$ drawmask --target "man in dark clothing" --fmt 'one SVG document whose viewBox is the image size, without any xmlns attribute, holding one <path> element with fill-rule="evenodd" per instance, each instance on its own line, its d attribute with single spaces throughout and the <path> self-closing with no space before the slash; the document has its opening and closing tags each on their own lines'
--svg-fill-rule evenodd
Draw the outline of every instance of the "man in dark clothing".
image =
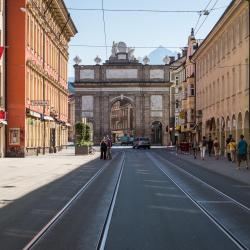
<svg viewBox="0 0 250 250">
<path fill-rule="evenodd" d="M 101 154 L 100 159 L 102 159 L 106 160 L 107 145 L 105 139 L 105 138 L 101 141 L 100 146 Z"/>
<path fill-rule="evenodd" d="M 232 138 L 232 137 L 231 133 L 228 138 L 226 140 L 226 148 L 228 161 L 231 161 L 231 155 L 228 144 L 229 144 Z"/>
<path fill-rule="evenodd" d="M 213 146 L 213 141 L 210 135 L 209 138 L 209 139 L 207 143 L 208 145 L 208 153 L 210 157 L 211 155 L 211 154 Z"/>
</svg>

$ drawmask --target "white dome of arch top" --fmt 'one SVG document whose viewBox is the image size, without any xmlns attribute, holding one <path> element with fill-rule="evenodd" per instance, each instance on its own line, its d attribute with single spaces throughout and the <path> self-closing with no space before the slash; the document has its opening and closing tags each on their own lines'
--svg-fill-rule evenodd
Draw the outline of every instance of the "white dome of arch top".
<svg viewBox="0 0 250 250">
<path fill-rule="evenodd" d="M 127 49 L 127 46 L 125 42 L 119 42 L 118 45 L 118 51 L 122 53 L 126 53 Z"/>
</svg>

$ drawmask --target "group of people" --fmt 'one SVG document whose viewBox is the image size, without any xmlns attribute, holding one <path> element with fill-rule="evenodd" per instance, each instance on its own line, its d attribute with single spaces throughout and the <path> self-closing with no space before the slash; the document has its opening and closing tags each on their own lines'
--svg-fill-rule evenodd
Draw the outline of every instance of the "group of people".
<svg viewBox="0 0 250 250">
<path fill-rule="evenodd" d="M 100 145 L 100 150 L 101 152 L 100 159 L 106 160 L 107 159 L 112 159 L 111 150 L 112 145 L 112 141 L 109 137 L 108 135 L 102 139 Z"/>
<path fill-rule="evenodd" d="M 245 136 L 241 135 L 238 143 L 236 143 L 235 139 L 230 134 L 229 136 L 226 140 L 226 146 L 227 158 L 228 160 L 236 163 L 237 161 L 238 170 L 242 161 L 245 161 L 246 167 L 247 170 L 248 168 L 247 153 L 248 145 L 246 141 L 245 142 L 244 137 Z M 198 146 L 196 141 L 195 139 L 192 145 L 192 147 L 195 160 L 197 158 L 197 154 L 198 148 L 200 149 L 201 157 L 202 160 L 204 160 L 206 151 L 208 150 L 208 155 L 211 156 L 212 152 L 212 150 L 214 150 L 214 154 L 217 160 L 219 159 L 220 151 L 220 146 L 217 136 L 213 141 L 211 136 L 209 136 L 208 141 L 204 135 L 202 139 L 199 144 Z"/>
</svg>

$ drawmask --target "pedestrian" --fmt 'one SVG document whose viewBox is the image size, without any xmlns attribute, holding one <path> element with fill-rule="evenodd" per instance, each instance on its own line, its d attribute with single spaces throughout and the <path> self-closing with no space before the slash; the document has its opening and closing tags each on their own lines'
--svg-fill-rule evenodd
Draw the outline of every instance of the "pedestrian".
<svg viewBox="0 0 250 250">
<path fill-rule="evenodd" d="M 197 146 L 198 148 L 197 142 L 195 137 L 192 143 L 192 146 L 194 159 L 198 158 L 197 157 Z"/>
<path fill-rule="evenodd" d="M 232 138 L 228 145 L 229 147 L 231 159 L 232 162 L 236 162 L 236 143 L 234 139 Z"/>
<path fill-rule="evenodd" d="M 246 165 L 246 169 L 248 169 L 247 152 L 248 145 L 246 141 L 244 139 L 244 135 L 242 135 L 241 134 L 240 139 L 238 143 L 237 148 L 238 156 L 237 154 L 238 160 L 238 169 L 240 169 L 240 165 L 241 161 L 245 161 Z"/>
<path fill-rule="evenodd" d="M 217 161 L 219 158 L 219 153 L 220 147 L 219 142 L 216 136 L 215 139 L 213 142 L 214 151 L 216 159 Z"/>
<path fill-rule="evenodd" d="M 112 159 L 111 151 L 112 143 L 112 142 L 108 135 L 107 135 L 106 139 L 107 143 L 107 159 Z"/>
<path fill-rule="evenodd" d="M 209 156 L 211 156 L 213 145 L 213 141 L 211 137 L 211 136 L 210 134 L 207 144 L 208 148 L 208 152 Z"/>
<path fill-rule="evenodd" d="M 205 159 L 205 155 L 207 144 L 206 138 L 204 135 L 203 138 L 201 142 L 200 143 L 201 157 L 203 161 Z"/>
<path fill-rule="evenodd" d="M 231 156 L 229 146 L 228 144 L 230 143 L 232 137 L 231 133 L 228 138 L 226 140 L 226 149 L 227 157 L 228 161 L 231 161 Z"/>
<path fill-rule="evenodd" d="M 102 159 L 106 160 L 106 158 L 107 146 L 105 137 L 104 137 L 101 142 L 100 144 L 100 148 L 101 154 L 100 159 Z"/>
</svg>

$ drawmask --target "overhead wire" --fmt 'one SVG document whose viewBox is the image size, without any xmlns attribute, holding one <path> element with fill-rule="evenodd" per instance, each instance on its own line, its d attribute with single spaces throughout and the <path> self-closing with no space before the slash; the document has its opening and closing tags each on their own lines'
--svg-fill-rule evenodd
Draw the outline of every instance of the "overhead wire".
<svg viewBox="0 0 250 250">
<path fill-rule="evenodd" d="M 204 13 L 207 9 L 209 5 L 212 1 L 213 0 L 210 0 L 206 6 L 205 7 L 203 11 L 204 12 L 200 12 L 199 15 L 197 22 L 195 26 L 194 31 L 195 31 L 197 27 L 199 22 L 202 15 L 204 15 Z"/>
<path fill-rule="evenodd" d="M 106 56 L 106 60 L 108 58 L 107 47 L 107 37 L 106 28 L 105 17 L 104 4 L 104 0 L 102 0 L 102 18 L 103 22 L 104 36 L 105 42 Z"/>
<path fill-rule="evenodd" d="M 206 15 L 206 16 L 202 23 L 201 24 L 198 29 L 195 33 L 195 36 L 199 31 L 200 29 L 203 25 L 207 19 L 210 13 L 210 11 L 208 15 Z M 220 0 L 216 0 L 213 6 L 212 5 L 212 10 L 218 2 Z"/>
</svg>

